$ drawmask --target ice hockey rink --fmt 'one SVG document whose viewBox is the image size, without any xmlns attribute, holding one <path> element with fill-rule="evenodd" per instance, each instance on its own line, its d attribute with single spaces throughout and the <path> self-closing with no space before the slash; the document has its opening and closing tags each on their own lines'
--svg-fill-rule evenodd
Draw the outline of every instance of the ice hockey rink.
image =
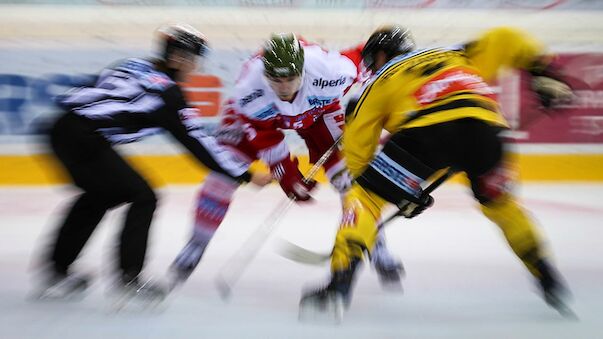
<svg viewBox="0 0 603 339">
<path fill-rule="evenodd" d="M 240 189 L 225 221 L 207 251 L 203 261 L 185 286 L 161 305 L 153 309 L 144 309 L 131 305 L 119 312 L 114 311 L 107 295 L 110 285 L 111 253 L 115 231 L 119 228 L 123 210 L 118 209 L 106 216 L 76 266 L 95 275 L 95 283 L 84 300 L 69 302 L 32 301 L 29 297 L 33 284 L 32 266 L 71 196 L 78 193 L 67 186 L 0 188 L 0 338 L 444 338 L 599 338 L 603 332 L 603 236 L 603 187 L 600 183 L 550 184 L 528 183 L 516 190 L 548 236 L 555 257 L 573 292 L 573 307 L 580 321 L 566 320 L 540 300 L 532 281 L 508 248 L 499 231 L 481 215 L 463 185 L 447 184 L 435 193 L 436 206 L 415 220 L 397 220 L 386 229 L 391 251 L 402 259 L 406 268 L 403 292 L 382 290 L 372 269 L 365 266 L 359 277 L 351 307 L 340 325 L 298 322 L 298 302 L 302 289 L 326 282 L 328 266 L 307 266 L 284 259 L 275 249 L 276 240 L 283 238 L 314 251 L 326 252 L 330 249 L 339 216 L 338 196 L 325 186 L 316 193 L 316 203 L 291 208 L 267 243 L 236 284 L 229 300 L 221 300 L 214 281 L 227 260 L 284 197 L 276 185 L 259 190 L 248 187 Z M 170 186 L 158 189 L 160 202 L 152 229 L 147 274 L 159 279 L 186 240 L 190 226 L 196 186 Z"/>
</svg>

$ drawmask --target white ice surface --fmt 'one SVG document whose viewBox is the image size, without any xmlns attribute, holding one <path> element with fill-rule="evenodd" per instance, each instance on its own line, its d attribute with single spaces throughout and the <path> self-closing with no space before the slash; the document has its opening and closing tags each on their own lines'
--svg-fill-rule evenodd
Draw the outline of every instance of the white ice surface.
<svg viewBox="0 0 603 339">
<path fill-rule="evenodd" d="M 577 323 L 563 319 L 540 299 L 530 278 L 508 248 L 497 228 L 481 215 L 463 185 L 446 185 L 435 194 L 436 206 L 415 220 L 398 220 L 386 228 L 390 250 L 403 259 L 407 271 L 403 294 L 382 291 L 374 273 L 366 267 L 360 275 L 351 308 L 340 326 L 298 323 L 297 307 L 301 289 L 325 282 L 329 268 L 301 265 L 282 258 L 274 251 L 274 238 L 281 237 L 313 250 L 325 252 L 330 249 L 339 215 L 338 197 L 326 187 L 316 194 L 317 203 L 291 209 L 269 241 L 238 282 L 229 301 L 221 301 L 214 280 L 226 261 L 279 202 L 283 195 L 276 185 L 259 191 L 247 187 L 240 189 L 224 223 L 214 238 L 203 261 L 183 289 L 157 310 L 140 312 L 132 308 L 116 314 L 111 313 L 106 294 L 110 281 L 114 237 L 123 215 L 123 209 L 115 210 L 106 216 L 77 263 L 77 268 L 95 274 L 96 282 L 88 296 L 80 302 L 33 302 L 26 297 L 32 288 L 32 268 L 40 251 L 75 191 L 66 187 L 0 188 L 0 338 L 391 338 L 602 338 L 603 332 L 603 184 L 529 184 L 522 186 L 518 193 L 540 223 L 556 259 L 574 294 L 573 306 L 580 319 Z M 157 190 L 160 202 L 152 228 L 147 274 L 160 278 L 190 233 L 191 212 L 197 187 L 181 186 Z"/>
</svg>

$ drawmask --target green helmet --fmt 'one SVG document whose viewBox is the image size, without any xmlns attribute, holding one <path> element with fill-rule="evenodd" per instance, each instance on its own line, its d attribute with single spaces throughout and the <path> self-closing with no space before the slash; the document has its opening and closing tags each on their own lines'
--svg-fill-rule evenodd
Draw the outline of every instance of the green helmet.
<svg viewBox="0 0 603 339">
<path fill-rule="evenodd" d="M 271 38 L 265 45 L 262 58 L 264 65 L 266 75 L 273 77 L 284 77 L 301 75 L 304 62 L 304 51 L 298 39 L 292 32 L 288 34 L 274 34 Z"/>
</svg>

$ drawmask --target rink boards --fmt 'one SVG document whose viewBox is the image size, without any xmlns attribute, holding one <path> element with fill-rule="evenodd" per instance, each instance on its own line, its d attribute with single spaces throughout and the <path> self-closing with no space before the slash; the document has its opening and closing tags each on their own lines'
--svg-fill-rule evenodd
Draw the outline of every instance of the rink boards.
<svg viewBox="0 0 603 339">
<path fill-rule="evenodd" d="M 511 23 L 532 33 L 558 53 L 601 53 L 603 45 L 601 11 L 568 10 L 511 10 L 477 9 L 416 10 L 402 8 L 383 10 L 255 8 L 152 7 L 120 6 L 54 6 L 3 5 L 0 15 L 4 28 L 0 34 L 0 185 L 28 185 L 61 183 L 65 181 L 35 133 L 36 122 L 57 112 L 51 105 L 51 97 L 62 92 L 83 76 L 94 73 L 119 58 L 150 54 L 152 31 L 162 23 L 185 21 L 197 26 L 208 36 L 212 51 L 199 78 L 187 88 L 193 103 L 201 108 L 209 121 L 215 121 L 220 103 L 230 92 L 242 61 L 257 49 L 269 34 L 276 31 L 294 31 L 329 48 L 338 49 L 352 46 L 363 40 L 377 25 L 402 21 L 413 30 L 418 43 L 425 46 L 445 45 L 467 40 L 489 27 Z M 583 130 L 579 140 L 537 141 L 517 150 L 521 180 L 582 181 L 603 181 L 603 129 L 601 112 L 603 105 L 603 65 L 597 64 L 579 77 L 594 86 L 592 91 L 583 92 L 580 103 L 589 114 L 575 117 L 567 128 Z M 129 160 L 157 185 L 169 183 L 196 183 L 206 172 L 170 144 L 167 151 L 156 143 L 135 145 L 135 151 L 127 152 Z M 561 126 L 551 123 L 541 129 L 553 136 L 560 135 Z M 305 152 L 298 141 L 292 143 L 293 153 L 300 154 L 304 164 Z M 514 124 L 516 115 L 512 115 L 509 123 Z M 513 114 L 514 109 L 504 109 Z"/>
<path fill-rule="evenodd" d="M 521 181 L 603 181 L 603 156 L 599 154 L 517 154 L 519 175 Z M 165 184 L 193 184 L 201 181 L 207 171 L 197 165 L 193 159 L 185 155 L 179 154 L 171 154 L 169 155 L 136 155 L 128 156 L 128 160 L 147 178 L 156 186 L 161 186 Z M 5 155 L 0 157 L 2 176 L 0 176 L 0 185 L 32 185 L 65 183 L 66 179 L 50 156 L 42 154 L 32 155 Z M 306 156 L 300 156 L 301 167 L 304 172 L 309 169 Z M 324 182 L 325 178 L 322 172 L 319 177 L 320 181 Z M 256 167 L 261 168 L 261 164 Z"/>
</svg>

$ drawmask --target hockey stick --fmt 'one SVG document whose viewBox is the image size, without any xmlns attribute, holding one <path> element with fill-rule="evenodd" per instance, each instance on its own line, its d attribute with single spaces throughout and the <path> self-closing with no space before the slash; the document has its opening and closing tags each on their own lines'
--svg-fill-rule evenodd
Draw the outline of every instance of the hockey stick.
<svg viewBox="0 0 603 339">
<path fill-rule="evenodd" d="M 259 252 L 261 248 L 289 209 L 295 202 L 295 198 L 289 198 L 281 201 L 249 237 L 233 256 L 231 256 L 221 270 L 216 280 L 216 285 L 223 299 L 229 297 L 235 284 L 254 258 Z M 341 135 L 334 143 L 319 159 L 306 174 L 303 179 L 303 183 L 309 183 L 316 175 L 322 166 L 335 151 L 342 139 Z"/>
<path fill-rule="evenodd" d="M 332 252 L 328 253 L 320 253 L 312 251 L 292 243 L 284 239 L 280 239 L 277 251 L 284 257 L 293 261 L 310 265 L 321 265 L 330 259 Z M 422 193 L 426 195 L 432 192 L 457 172 L 454 169 L 450 168 L 437 178 L 426 187 Z M 394 219 L 402 215 L 402 210 L 399 210 L 382 221 L 378 224 L 376 231 L 378 233 Z"/>
<path fill-rule="evenodd" d="M 284 257 L 296 262 L 312 265 L 321 265 L 325 262 L 330 259 L 331 253 L 320 253 L 312 251 L 297 245 L 287 240 L 280 238 L 277 247 L 277 251 Z M 448 169 L 443 175 L 439 177 L 426 188 L 424 192 L 427 194 L 434 190 L 456 172 L 452 169 Z M 551 116 L 544 110 L 540 109 L 541 114 L 536 114 L 530 119 L 521 123 L 518 129 L 524 129 L 533 124 L 545 116 Z M 380 223 L 377 228 L 377 233 L 392 220 L 401 215 L 401 211 L 398 211 L 387 218 Z"/>
</svg>

